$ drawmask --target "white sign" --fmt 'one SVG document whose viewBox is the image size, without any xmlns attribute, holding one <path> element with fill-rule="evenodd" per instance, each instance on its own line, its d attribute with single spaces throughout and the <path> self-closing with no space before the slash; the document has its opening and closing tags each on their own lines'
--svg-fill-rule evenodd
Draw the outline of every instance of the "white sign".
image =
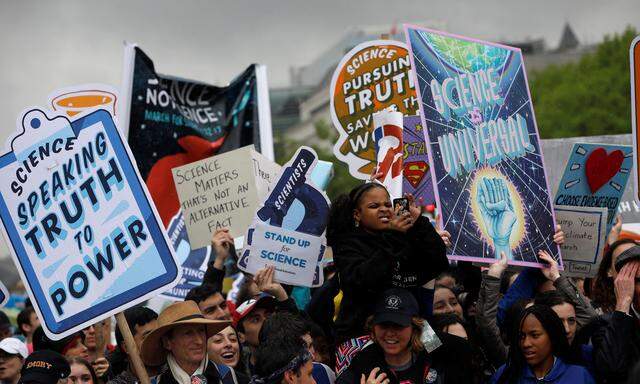
<svg viewBox="0 0 640 384">
<path fill-rule="evenodd" d="M 125 140 L 118 131 L 110 113 L 103 109 L 77 114 L 73 118 L 32 107 L 19 116 L 17 135 L 8 141 L 6 152 L 0 159 L 0 211 L 5 237 L 12 251 L 13 257 L 47 335 L 53 339 L 59 339 L 167 290 L 180 279 L 180 270 L 169 241 Z"/>
<path fill-rule="evenodd" d="M 606 239 L 607 207 L 584 207 L 554 206 L 557 223 L 561 226 L 565 236 L 565 241 L 561 248 L 564 265 L 564 274 L 573 277 L 592 277 L 596 275 L 600 264 Z"/>
<path fill-rule="evenodd" d="M 172 169 L 173 177 L 183 213 L 191 248 L 195 249 L 210 246 L 212 233 L 221 228 L 228 228 L 233 237 L 243 236 L 251 223 L 260 200 L 266 196 L 269 191 L 269 187 L 274 181 L 280 170 L 280 166 L 257 152 L 251 145 Z"/>
<path fill-rule="evenodd" d="M 322 285 L 323 277 L 319 262 L 323 258 L 325 247 L 325 232 L 329 209 L 329 199 L 310 179 L 318 160 L 317 154 L 312 149 L 304 146 L 299 148 L 290 161 L 284 165 L 275 185 L 267 198 L 263 200 L 255 215 L 254 222 L 247 232 L 245 248 L 237 266 L 245 272 L 253 273 L 266 266 L 275 266 L 275 280 L 288 284 L 308 287 Z"/>
</svg>

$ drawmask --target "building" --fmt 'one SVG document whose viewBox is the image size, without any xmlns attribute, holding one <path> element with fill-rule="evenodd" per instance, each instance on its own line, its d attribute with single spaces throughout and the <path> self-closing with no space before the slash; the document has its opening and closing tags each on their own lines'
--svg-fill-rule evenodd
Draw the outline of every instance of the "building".
<svg viewBox="0 0 640 384">
<path fill-rule="evenodd" d="M 271 91 L 272 106 L 274 106 L 274 97 L 281 98 L 283 105 L 287 105 L 287 111 L 293 115 L 281 116 L 279 109 L 272 107 L 273 121 L 286 120 L 287 124 L 275 125 L 273 129 L 276 141 L 285 134 L 288 139 L 303 143 L 311 143 L 326 148 L 332 147 L 333 143 L 316 139 L 315 124 L 321 120 L 331 124 L 329 97 L 331 78 L 336 66 L 345 53 L 361 42 L 377 39 L 386 34 L 389 39 L 404 41 L 404 33 L 395 26 L 377 27 L 357 28 L 348 32 L 342 39 L 307 66 L 291 69 L 290 73 L 292 87 Z M 517 42 L 504 42 L 504 44 L 521 48 L 527 72 L 532 74 L 543 69 L 552 64 L 559 65 L 577 61 L 585 54 L 595 50 L 595 45 L 581 45 L 569 24 L 565 24 L 561 39 L 555 49 L 548 49 L 544 39 L 534 39 Z M 437 29 L 446 30 L 446 23 L 437 21 L 428 21 L 415 24 Z M 301 96 L 288 98 L 282 97 L 286 93 Z M 292 114 L 298 112 L 297 117 Z"/>
</svg>

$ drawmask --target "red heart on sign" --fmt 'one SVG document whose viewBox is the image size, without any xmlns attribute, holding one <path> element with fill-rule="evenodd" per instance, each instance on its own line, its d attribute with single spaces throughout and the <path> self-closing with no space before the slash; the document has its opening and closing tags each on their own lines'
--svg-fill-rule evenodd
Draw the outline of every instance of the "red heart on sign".
<svg viewBox="0 0 640 384">
<path fill-rule="evenodd" d="M 428 171 L 429 167 L 427 163 L 423 161 L 412 161 L 410 162 L 405 162 L 403 168 L 403 172 L 404 176 L 415 189 L 419 185 L 425 174 Z"/>
<path fill-rule="evenodd" d="M 608 154 L 604 148 L 597 148 L 591 152 L 586 161 L 585 170 L 588 184 L 592 193 L 594 193 L 598 190 L 619 172 L 621 166 L 625 156 L 621 150 L 616 150 Z"/>
</svg>

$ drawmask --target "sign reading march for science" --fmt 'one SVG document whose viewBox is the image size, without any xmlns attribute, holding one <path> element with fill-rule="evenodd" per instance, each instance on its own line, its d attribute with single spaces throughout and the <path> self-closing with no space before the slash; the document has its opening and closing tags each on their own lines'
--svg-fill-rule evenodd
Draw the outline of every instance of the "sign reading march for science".
<svg viewBox="0 0 640 384">
<path fill-rule="evenodd" d="M 45 332 L 51 339 L 60 339 L 89 325 L 165 291 L 179 280 L 180 272 L 169 242 L 125 141 L 119 133 L 109 112 L 101 110 L 75 115 L 73 119 L 34 107 L 23 113 L 18 120 L 18 134 L 8 142 L 6 153 L 0 157 L 0 194 L 0 213 L 6 238 L 21 276 L 34 303 Z"/>
<path fill-rule="evenodd" d="M 537 254 L 539 250 L 545 250 L 561 263 L 559 249 L 553 241 L 555 225 L 536 124 L 521 53 L 519 49 L 412 26 L 405 25 L 405 31 L 410 49 L 413 69 L 416 75 L 418 96 L 437 203 L 440 210 L 442 227 L 452 235 L 452 246 L 447 250 L 449 258 L 489 263 L 499 258 L 502 251 L 507 255 L 510 264 L 541 267 Z"/>
</svg>

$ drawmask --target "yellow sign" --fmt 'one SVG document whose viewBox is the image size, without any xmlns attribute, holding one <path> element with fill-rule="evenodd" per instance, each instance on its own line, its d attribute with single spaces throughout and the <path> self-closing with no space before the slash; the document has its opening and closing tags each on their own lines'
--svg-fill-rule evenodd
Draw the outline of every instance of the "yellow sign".
<svg viewBox="0 0 640 384">
<path fill-rule="evenodd" d="M 330 106 L 333 123 L 339 133 L 339 137 L 334 147 L 334 155 L 340 160 L 348 164 L 350 174 L 356 178 L 364 180 L 368 179 L 376 164 L 375 151 L 373 114 L 392 105 L 404 115 L 415 115 L 419 111 L 408 50 L 404 43 L 390 40 L 376 40 L 360 44 L 346 54 L 338 65 L 333 75 L 330 91 Z"/>
</svg>

